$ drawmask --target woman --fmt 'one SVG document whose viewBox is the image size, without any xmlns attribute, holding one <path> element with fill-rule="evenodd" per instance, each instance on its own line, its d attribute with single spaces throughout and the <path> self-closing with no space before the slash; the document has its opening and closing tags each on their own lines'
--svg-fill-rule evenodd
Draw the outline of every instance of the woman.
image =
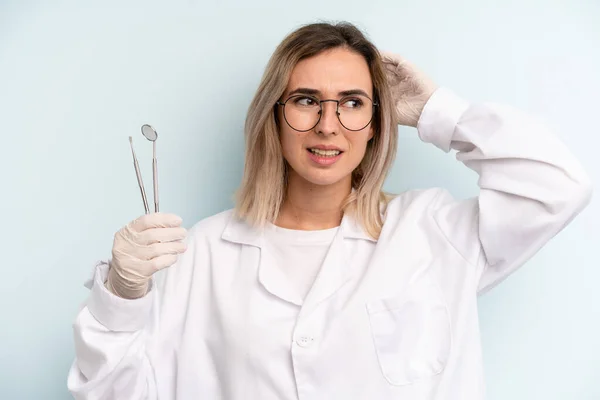
<svg viewBox="0 0 600 400">
<path fill-rule="evenodd" d="M 445 88 L 438 88 L 408 63 L 393 55 L 383 56 L 353 25 L 314 24 L 303 27 L 286 38 L 275 51 L 249 110 L 246 127 L 246 165 L 236 208 L 198 222 L 187 235 L 177 215 L 149 214 L 129 223 L 115 235 L 111 262 L 98 264 L 90 286 L 92 294 L 74 322 L 76 357 L 68 378 L 68 387 L 77 399 L 360 399 L 461 400 L 482 399 L 484 390 L 476 295 L 495 286 L 534 254 L 582 210 L 591 196 L 590 182 L 576 160 L 541 123 L 511 108 L 487 104 L 469 104 Z M 381 187 L 395 156 L 398 124 L 416 127 L 421 139 L 445 151 L 458 150 L 457 159 L 479 174 L 479 197 L 458 202 L 442 189 L 411 191 L 392 197 L 382 195 Z"/>
</svg>

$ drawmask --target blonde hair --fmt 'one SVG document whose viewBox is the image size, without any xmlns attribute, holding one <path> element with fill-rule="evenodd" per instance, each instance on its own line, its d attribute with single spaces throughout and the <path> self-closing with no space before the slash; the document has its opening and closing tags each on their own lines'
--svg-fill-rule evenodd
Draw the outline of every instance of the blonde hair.
<svg viewBox="0 0 600 400">
<path fill-rule="evenodd" d="M 263 226 L 266 221 L 275 222 L 285 198 L 287 185 L 287 167 L 281 149 L 275 105 L 286 89 L 291 72 L 299 61 L 334 48 L 346 48 L 363 56 L 368 64 L 373 84 L 374 98 L 378 103 L 373 120 L 374 136 L 368 143 L 363 160 L 353 172 L 352 185 L 353 190 L 343 204 L 343 213 L 352 213 L 370 237 L 378 238 L 383 225 L 382 214 L 389 199 L 382 191 L 382 186 L 395 157 L 397 144 L 397 133 L 396 110 L 379 51 L 354 25 L 347 23 L 316 23 L 303 26 L 290 34 L 282 41 L 273 54 L 266 68 L 260 84 L 248 110 L 245 126 L 245 167 L 241 186 L 236 195 L 236 215 L 254 226 Z"/>
</svg>

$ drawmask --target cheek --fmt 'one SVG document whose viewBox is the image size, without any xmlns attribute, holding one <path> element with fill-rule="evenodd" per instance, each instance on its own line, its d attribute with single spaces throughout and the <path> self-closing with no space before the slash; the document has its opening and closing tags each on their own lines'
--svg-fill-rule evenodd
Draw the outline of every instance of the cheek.
<svg viewBox="0 0 600 400">
<path fill-rule="evenodd" d="M 368 141 L 372 138 L 372 134 L 369 132 L 362 133 L 359 135 L 352 136 L 350 141 L 349 139 L 352 152 L 355 156 L 362 159 L 367 147 Z"/>
<path fill-rule="evenodd" d="M 289 163 L 291 159 L 298 157 L 299 152 L 302 148 L 303 137 L 303 133 L 298 132 L 288 129 L 282 128 L 280 131 L 280 139 L 282 151 L 284 157 Z"/>
</svg>

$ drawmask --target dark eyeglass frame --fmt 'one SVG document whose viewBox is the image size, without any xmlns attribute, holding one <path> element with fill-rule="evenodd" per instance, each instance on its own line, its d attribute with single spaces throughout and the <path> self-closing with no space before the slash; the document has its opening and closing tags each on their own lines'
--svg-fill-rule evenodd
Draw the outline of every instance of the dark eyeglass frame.
<svg viewBox="0 0 600 400">
<path fill-rule="evenodd" d="M 300 94 L 294 95 L 287 98 L 284 102 L 278 101 L 276 103 L 277 106 L 284 106 L 283 115 L 285 120 L 288 126 L 294 130 L 300 132 L 306 132 L 311 130 L 315 128 L 319 123 L 321 119 L 323 114 L 323 110 L 322 103 L 329 102 L 336 102 L 336 113 L 338 120 L 342 126 L 346 129 L 350 131 L 360 131 L 364 129 L 371 124 L 375 115 L 376 109 L 379 105 L 379 104 L 366 95 L 362 95 L 360 96 L 365 97 L 372 102 L 372 114 L 371 118 L 362 128 L 358 129 L 350 129 L 346 127 L 343 123 L 340 118 L 339 105 L 341 101 L 346 99 L 350 99 L 354 96 L 347 96 L 342 98 L 338 100 L 332 99 L 326 99 L 320 100 L 314 96 Z M 287 119 L 285 111 L 285 106 L 287 102 L 294 98 L 298 98 L 299 97 L 306 97 L 310 98 L 314 100 L 318 103 L 320 109 L 319 112 L 319 117 L 316 122 L 311 128 L 304 130 L 300 130 L 295 128 L 291 125 Z"/>
</svg>

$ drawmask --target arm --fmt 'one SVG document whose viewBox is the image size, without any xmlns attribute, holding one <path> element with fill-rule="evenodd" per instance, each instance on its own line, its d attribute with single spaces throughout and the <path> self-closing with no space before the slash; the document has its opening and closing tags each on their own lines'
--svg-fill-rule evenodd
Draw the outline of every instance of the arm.
<svg viewBox="0 0 600 400">
<path fill-rule="evenodd" d="M 169 259 L 158 267 L 167 268 L 150 276 L 148 283 L 141 281 L 140 286 L 146 288 L 142 297 L 130 299 L 119 297 L 108 290 L 109 266 L 101 262 L 95 269 L 93 278 L 86 286 L 91 290 L 89 298 L 78 314 L 73 326 L 76 357 L 68 374 L 68 389 L 76 399 L 89 400 L 94 399 L 137 400 L 175 397 L 174 381 L 176 377 L 172 354 L 177 348 L 184 317 L 196 252 L 196 237 L 192 234 L 186 240 L 188 250 L 173 259 L 174 265 Z M 132 235 L 126 243 L 134 241 L 153 243 L 160 239 L 164 241 L 155 252 L 147 252 L 153 245 L 145 245 L 137 249 L 116 243 L 113 247 L 113 257 L 110 268 L 114 270 L 122 263 L 132 266 L 136 263 L 133 255 L 149 262 L 178 252 L 177 238 L 181 237 L 177 230 L 160 228 L 152 235 Z M 152 214 L 141 218 L 156 220 L 156 226 L 168 225 L 168 217 Z M 154 380 L 160 375 L 160 385 Z M 132 287 L 128 284 L 119 287 Z M 122 269 L 118 275 L 124 274 Z"/>
<path fill-rule="evenodd" d="M 442 192 L 433 206 L 435 219 L 444 236 L 463 257 L 479 271 L 478 291 L 483 292 L 493 287 L 524 263 L 561 230 L 589 203 L 592 191 L 590 181 L 579 163 L 547 126 L 540 121 L 513 108 L 494 104 L 471 105 L 445 88 L 438 89 L 436 85 L 413 65 L 400 57 L 391 53 L 384 53 L 383 61 L 398 112 L 398 124 L 417 127 L 420 138 L 425 142 L 433 144 L 444 151 L 456 150 L 458 160 L 479 175 L 480 194 L 477 198 L 463 201 L 455 201 L 446 191 Z"/>
<path fill-rule="evenodd" d="M 104 285 L 108 275 L 108 265 L 103 263 L 96 267 L 93 279 L 89 286 L 91 291 L 88 301 L 78 314 L 73 326 L 76 357 L 69 372 L 67 385 L 70 392 L 77 399 L 97 399 L 101 398 L 122 399 L 156 399 L 156 394 L 150 365 L 146 351 L 153 306 L 156 302 L 156 283 L 152 283 L 147 296 L 133 300 L 123 299 L 109 292 Z"/>
<path fill-rule="evenodd" d="M 478 268 L 480 275 L 478 291 L 483 292 L 493 287 L 522 265 L 559 232 L 589 203 L 592 189 L 589 179 L 576 159 L 552 132 L 540 121 L 510 107 L 492 104 L 470 105 L 448 90 L 443 88 L 437 90 L 428 101 L 418 122 L 418 131 L 422 140 L 435 145 L 444 151 L 456 150 L 458 160 L 478 174 L 479 196 L 475 199 L 456 201 L 446 192 L 441 194 L 436 204 L 435 219 L 447 239 L 464 258 Z"/>
</svg>

